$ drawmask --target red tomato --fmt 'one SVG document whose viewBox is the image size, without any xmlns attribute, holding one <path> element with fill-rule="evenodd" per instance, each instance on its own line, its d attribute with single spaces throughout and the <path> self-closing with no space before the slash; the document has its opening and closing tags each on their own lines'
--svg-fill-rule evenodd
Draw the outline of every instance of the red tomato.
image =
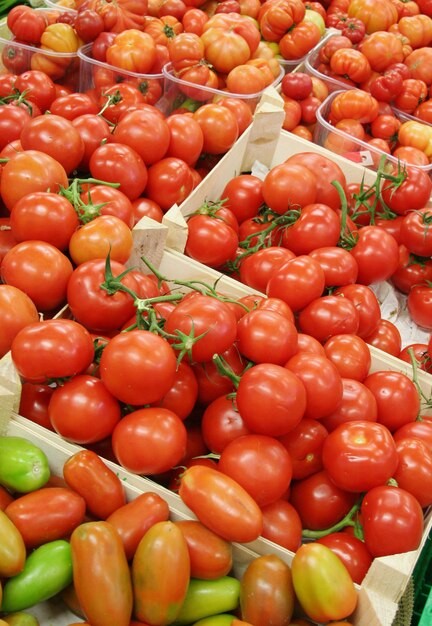
<svg viewBox="0 0 432 626">
<path fill-rule="evenodd" d="M 329 296 L 323 296 L 314 300 L 301 310 L 298 320 L 301 331 L 312 336 L 321 342 L 325 342 L 331 337 L 335 335 L 351 334 L 355 336 L 359 327 L 359 315 L 353 303 L 349 299 L 331 295 Z"/>
<path fill-rule="evenodd" d="M 276 297 L 285 301 L 295 313 L 302 309 L 315 299 L 321 297 L 325 284 L 325 278 L 324 271 L 317 261 L 306 255 L 305 254 L 288 261 L 277 270 L 270 279 L 267 285 L 267 295 L 271 297 Z"/>
<path fill-rule="evenodd" d="M 305 166 L 300 164 L 285 162 L 274 167 L 270 170 L 265 179 L 263 184 L 262 191 L 264 200 L 269 207 L 278 214 L 285 214 L 292 205 L 296 205 L 301 208 L 316 201 L 317 197 L 317 176 Z"/>
<path fill-rule="evenodd" d="M 38 105 L 42 112 L 46 111 L 54 100 L 56 96 L 56 91 L 55 84 L 47 74 L 38 70 L 29 70 L 19 74 L 15 80 L 14 87 L 21 93 L 26 91 L 26 98 Z"/>
<path fill-rule="evenodd" d="M 346 250 L 335 246 L 325 247 L 315 249 L 310 252 L 310 256 L 318 262 L 324 271 L 325 277 L 325 283 L 326 287 L 342 286 L 355 283 L 358 275 L 358 266 L 356 261 L 352 255 Z"/>
<path fill-rule="evenodd" d="M 298 514 L 294 506 L 284 499 L 280 499 L 266 506 L 262 507 L 263 521 L 263 525 L 262 536 L 267 539 L 291 551 L 295 552 L 301 544 L 302 523 Z"/>
<path fill-rule="evenodd" d="M 364 338 L 367 343 L 376 347 L 395 356 L 398 356 L 401 350 L 402 338 L 399 329 L 391 322 L 387 320 L 381 319 L 372 333 Z"/>
<path fill-rule="evenodd" d="M 213 532 L 197 520 L 181 520 L 173 522 L 180 529 L 186 541 L 190 559 L 190 573 L 191 577 L 207 580 L 212 580 L 226 575 L 231 571 L 233 560 L 232 549 L 232 545 Z"/>
<path fill-rule="evenodd" d="M 280 365 L 284 365 L 288 359 L 297 352 L 297 331 L 293 322 L 282 316 L 277 312 L 260 308 L 245 314 L 239 321 L 237 327 L 237 345 L 241 354 L 255 363 L 272 363 Z"/>
<path fill-rule="evenodd" d="M 59 487 L 45 487 L 18 497 L 6 507 L 5 512 L 20 533 L 27 548 L 32 549 L 50 541 L 65 538 L 80 524 L 84 521 L 86 503 L 81 496 L 70 489 Z"/>
<path fill-rule="evenodd" d="M 186 242 L 185 253 L 192 258 L 210 267 L 217 268 L 222 266 L 234 257 L 238 246 L 238 237 L 234 229 L 222 219 L 208 215 L 202 215 L 193 215 L 188 221 L 188 237 Z"/>
<path fill-rule="evenodd" d="M 183 501 L 195 514 L 203 524 L 228 541 L 246 542 L 255 540 L 261 534 L 263 522 L 261 510 L 251 496 L 234 480 L 228 476 L 214 469 L 200 465 L 195 465 L 188 468 L 183 474 L 180 481 L 179 494 Z"/>
<path fill-rule="evenodd" d="M 226 107 L 219 104 L 214 104 L 205 104 L 197 109 L 193 114 L 193 118 L 200 126 L 204 136 L 203 151 L 209 154 L 224 154 L 233 146 L 239 135 L 239 128 L 236 116 Z"/>
<path fill-rule="evenodd" d="M 284 445 L 272 437 L 262 435 L 246 434 L 233 440 L 226 445 L 221 453 L 218 465 L 218 470 L 226 474 L 238 482 L 254 499 L 260 507 L 267 505 L 281 498 L 286 492 L 291 482 L 292 472 L 292 464 L 290 456 Z"/>
<path fill-rule="evenodd" d="M 395 239 L 389 234 L 378 227 L 374 226 L 367 226 L 358 230 L 358 236 L 357 241 L 351 252 L 358 264 L 358 273 L 357 282 L 367 285 L 377 282 L 389 279 L 398 267 L 399 254 L 398 245 Z"/>
<path fill-rule="evenodd" d="M 377 403 L 375 397 L 369 389 L 361 382 L 354 379 L 342 378 L 343 390 L 342 401 L 336 411 L 321 420 L 322 425 L 331 433 L 338 425 L 352 421 L 368 421 L 377 422 Z"/>
<path fill-rule="evenodd" d="M 286 248 L 278 246 L 269 246 L 247 255 L 241 259 L 240 270 L 240 278 L 243 283 L 259 291 L 266 293 L 267 285 L 274 272 L 287 262 L 295 257 L 295 254 Z"/>
<path fill-rule="evenodd" d="M 84 143 L 84 153 L 79 166 L 80 170 L 88 171 L 90 158 L 95 150 L 105 141 L 106 141 L 110 138 L 111 134 L 110 126 L 104 118 L 96 114 L 87 113 L 74 118 L 72 121 L 73 126 L 77 129 Z"/>
<path fill-rule="evenodd" d="M 48 407 L 51 396 L 54 390 L 54 388 L 47 385 L 43 385 L 30 383 L 23 383 L 21 390 L 21 396 L 18 414 L 52 431 L 54 430 L 48 416 Z"/>
<path fill-rule="evenodd" d="M 48 411 L 49 417 L 55 431 L 68 441 L 79 444 L 88 444 L 103 440 L 111 434 L 121 417 L 121 408 L 119 402 L 106 388 L 101 379 L 87 375 L 75 376 L 75 377 L 56 389 L 51 398 Z"/>
<path fill-rule="evenodd" d="M 80 194 L 80 198 L 84 206 L 80 204 L 78 208 L 78 212 L 81 222 L 85 223 L 101 215 L 109 215 L 114 216 L 120 219 L 130 228 L 134 226 L 133 210 L 132 203 L 128 197 L 118 189 L 102 184 L 96 184 Z"/>
<path fill-rule="evenodd" d="M 10 349 L 14 338 L 20 330 L 30 324 L 36 324 L 39 320 L 39 315 L 35 305 L 29 296 L 18 288 L 11 285 L 4 284 L 0 286 L 0 320 L 2 331 L 0 339 L 0 357 L 4 356 Z"/>
<path fill-rule="evenodd" d="M 378 411 L 377 418 L 378 422 L 386 426 L 392 433 L 405 424 L 415 421 L 420 411 L 420 399 L 416 387 L 410 378 L 403 373 L 392 371 L 379 371 L 371 374 L 364 380 L 364 384 L 371 390 L 377 401 L 377 407 Z"/>
<path fill-rule="evenodd" d="M 311 204 L 303 207 L 300 212 L 300 215 L 296 222 L 284 230 L 282 238 L 282 245 L 290 250 L 297 255 L 308 254 L 317 248 L 328 246 L 336 246 L 339 240 L 341 226 L 340 219 L 336 212 L 330 207 L 324 204 Z"/>
<path fill-rule="evenodd" d="M 336 366 L 342 377 L 362 381 L 365 379 L 369 372 L 371 361 L 371 356 L 368 346 L 364 340 L 359 337 L 345 334 L 335 335 L 326 341 L 324 347 L 327 358 L 331 360 Z"/>
<path fill-rule="evenodd" d="M 423 509 L 427 507 L 432 503 L 432 450 L 422 440 L 406 438 L 408 439 L 400 439 L 397 443 L 397 450 L 399 458 L 399 463 L 394 476 L 398 486 L 412 494 L 418 501 Z"/>
<path fill-rule="evenodd" d="M 193 178 L 191 170 L 188 164 L 181 159 L 173 157 L 167 157 L 155 163 L 148 169 L 148 181 L 145 190 L 146 196 L 153 200 L 161 207 L 163 211 L 167 211 L 174 204 L 181 204 L 187 197 L 193 189 Z"/>
<path fill-rule="evenodd" d="M 423 328 L 430 331 L 432 330 L 432 288 L 428 285 L 417 285 L 413 286 L 408 295 L 407 305 L 410 315 L 414 322 Z"/>
<path fill-rule="evenodd" d="M 408 167 L 398 172 L 398 178 L 400 178 L 400 183 L 389 181 L 384 181 L 381 193 L 384 201 L 391 210 L 399 215 L 404 215 L 410 210 L 416 210 L 425 207 L 432 192 L 432 182 L 429 176 L 424 171 L 414 167 Z"/>
<path fill-rule="evenodd" d="M 317 542 L 326 546 L 332 550 L 342 561 L 347 569 L 354 583 L 361 584 L 372 562 L 372 558 L 363 541 L 355 537 L 343 532 L 335 532 L 318 539 Z"/>
<path fill-rule="evenodd" d="M 326 437 L 328 433 L 326 429 L 319 421 L 304 417 L 297 426 L 288 433 L 279 438 L 279 440 L 289 452 L 292 462 L 292 473 L 293 479 L 297 480 L 305 478 L 322 469 L 322 448 Z"/>
<path fill-rule="evenodd" d="M 94 178 L 108 182 L 120 183 L 119 189 L 132 201 L 142 194 L 146 186 L 148 177 L 147 169 L 142 159 L 138 153 L 127 145 L 119 143 L 106 143 L 95 149 L 89 161 L 89 165 L 90 173 Z"/>
<path fill-rule="evenodd" d="M 241 174 L 231 179 L 226 185 L 221 194 L 221 199 L 226 200 L 224 207 L 230 209 L 235 215 L 240 225 L 244 220 L 258 216 L 259 209 L 264 202 L 262 191 L 263 182 L 258 177 L 248 174 Z"/>
<path fill-rule="evenodd" d="M 182 460 L 186 451 L 186 429 L 180 418 L 173 412 L 165 408 L 153 407 L 136 410 L 124 417 L 116 426 L 112 434 L 112 442 L 114 453 L 120 465 L 135 473 L 151 475 L 161 473 L 172 468 Z M 131 441 L 135 441 L 135 445 L 131 446 Z"/>
<path fill-rule="evenodd" d="M 359 315 L 359 326 L 356 334 L 360 337 L 364 339 L 376 330 L 381 318 L 380 306 L 377 298 L 374 292 L 368 286 L 359 284 L 350 284 L 337 288 L 334 294 L 350 300 L 354 305 Z"/>
<path fill-rule="evenodd" d="M 276 437 L 286 434 L 298 424 L 305 413 L 307 398 L 306 390 L 304 384 L 296 374 L 279 365 L 262 363 L 254 366 L 247 370 L 241 377 L 236 396 L 238 409 L 245 424 L 252 432 Z M 268 415 L 272 415 L 272 421 L 268 420 Z"/>
<path fill-rule="evenodd" d="M 398 463 L 396 447 L 390 432 L 384 425 L 378 423 L 363 421 L 352 421 L 339 426 L 327 436 L 323 449 L 323 465 L 336 485 L 342 489 L 352 492 L 366 491 L 374 487 L 385 484 L 393 475 Z"/>
<path fill-rule="evenodd" d="M 377 557 L 406 552 L 417 549 L 421 541 L 423 532 L 423 514 L 420 504 L 412 494 L 398 487 L 382 485 L 369 490 L 362 501 L 361 510 L 362 523 L 364 534 L 365 545 L 373 557 Z"/>
<path fill-rule="evenodd" d="M 222 395 L 208 404 L 203 414 L 201 422 L 201 427 L 204 440 L 207 446 L 213 453 L 220 454 L 229 443 L 237 438 L 250 433 L 236 407 L 235 399 Z"/>
</svg>

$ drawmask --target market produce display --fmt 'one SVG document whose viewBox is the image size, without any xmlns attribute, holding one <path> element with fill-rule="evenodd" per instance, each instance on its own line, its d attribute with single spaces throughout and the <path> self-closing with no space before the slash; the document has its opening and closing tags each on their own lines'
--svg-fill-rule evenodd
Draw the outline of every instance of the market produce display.
<svg viewBox="0 0 432 626">
<path fill-rule="evenodd" d="M 7 6 L 0 28 L 0 524 L 0 624 L 87 626 L 323 626 L 400 626 L 396 611 L 421 554 L 430 549 L 432 493 L 432 209 L 431 61 L 432 17 L 428 3 L 391 0 L 333 0 L 320 3 L 297 0 L 119 0 L 47 1 L 47 7 Z M 398 314 L 393 316 L 382 294 L 388 290 L 397 302 Z"/>
</svg>

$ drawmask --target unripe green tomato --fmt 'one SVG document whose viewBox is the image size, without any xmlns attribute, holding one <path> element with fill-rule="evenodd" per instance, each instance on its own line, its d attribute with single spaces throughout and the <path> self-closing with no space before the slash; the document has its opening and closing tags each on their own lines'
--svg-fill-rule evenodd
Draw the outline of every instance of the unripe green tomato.
<svg viewBox="0 0 432 626">
<path fill-rule="evenodd" d="M 26 560 L 23 571 L 14 577 L 7 579 L 4 585 L 1 611 L 8 612 L 22 611 L 54 596 L 68 586 L 72 581 L 72 562 L 70 544 L 64 540 L 56 540 L 42 545 L 31 553 Z"/>
<path fill-rule="evenodd" d="M 46 484 L 50 476 L 50 471 L 47 457 L 41 449 L 25 438 L 17 437 L 0 436 L 0 484 L 14 491 L 21 493 L 25 493 L 37 490 Z"/>
<path fill-rule="evenodd" d="M 5 622 L 10 626 L 40 626 L 38 619 L 34 616 L 28 613 L 22 612 L 16 612 L 3 617 L 4 622 Z"/>
<path fill-rule="evenodd" d="M 217 579 L 209 580 L 197 579 L 191 578 L 185 599 L 175 622 L 176 625 L 190 624 L 208 617 L 235 610 L 239 606 L 240 583 L 236 578 L 228 576 L 224 576 Z"/>
</svg>

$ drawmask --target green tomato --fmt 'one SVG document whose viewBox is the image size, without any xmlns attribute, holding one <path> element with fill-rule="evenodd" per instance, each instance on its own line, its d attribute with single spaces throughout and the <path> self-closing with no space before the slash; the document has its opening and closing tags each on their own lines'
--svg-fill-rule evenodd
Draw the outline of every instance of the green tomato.
<svg viewBox="0 0 432 626">
<path fill-rule="evenodd" d="M 221 614 L 213 615 L 199 620 L 192 625 L 194 626 L 231 626 L 232 621 L 237 617 L 233 614 L 223 613 Z"/>
<path fill-rule="evenodd" d="M 27 493 L 38 489 L 45 485 L 50 476 L 50 471 L 47 457 L 44 452 L 30 441 L 24 438 L 16 437 L 0 436 L 0 484 L 7 488 L 20 493 Z"/>
<path fill-rule="evenodd" d="M 220 617 L 220 614 L 234 610 L 239 606 L 240 583 L 236 578 L 228 576 L 224 576 L 219 578 L 210 580 L 197 579 L 191 578 L 185 599 L 175 622 L 176 625 L 191 624 L 208 617 L 213 616 Z M 218 626 L 225 626 L 225 624 L 218 624 Z"/>
<path fill-rule="evenodd" d="M 308 9 L 306 9 L 304 18 L 303 19 L 304 22 L 311 22 L 315 23 L 318 27 L 320 31 L 322 36 L 323 36 L 326 30 L 324 19 L 322 17 L 318 12 Z"/>
<path fill-rule="evenodd" d="M 10 626 L 40 626 L 38 619 L 32 615 L 28 613 L 22 612 L 15 612 L 1 618 Z"/>
<path fill-rule="evenodd" d="M 31 553 L 26 560 L 23 571 L 14 577 L 7 579 L 4 585 L 1 610 L 7 613 L 24 610 L 52 597 L 72 583 L 72 564 L 71 549 L 69 543 L 64 540 L 55 540 L 42 545 Z"/>
</svg>

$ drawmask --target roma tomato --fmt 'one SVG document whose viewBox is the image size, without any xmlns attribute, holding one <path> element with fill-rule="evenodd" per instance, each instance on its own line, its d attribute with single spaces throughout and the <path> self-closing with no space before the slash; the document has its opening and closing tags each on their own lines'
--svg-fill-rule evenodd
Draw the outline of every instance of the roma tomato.
<svg viewBox="0 0 432 626">
<path fill-rule="evenodd" d="M 105 519 L 120 507 L 125 505 L 125 495 L 122 483 L 118 477 L 95 452 L 88 450 L 81 450 L 68 458 L 63 467 L 63 475 L 67 484 L 84 499 L 89 512 L 99 518 Z"/>
<path fill-rule="evenodd" d="M 327 436 L 323 449 L 323 465 L 336 485 L 342 489 L 351 492 L 361 492 L 386 483 L 393 475 L 398 463 L 398 457 L 395 443 L 389 430 L 383 424 L 365 421 L 353 421 L 339 426 Z"/>
<path fill-rule="evenodd" d="M 267 539 L 285 548 L 294 552 L 297 550 L 301 543 L 302 524 L 299 516 L 294 506 L 284 499 L 280 499 L 266 506 L 262 507 L 263 521 L 263 527 L 262 536 Z"/>
<path fill-rule="evenodd" d="M 305 613 L 312 619 L 318 622 L 326 622 L 330 620 L 340 620 L 350 616 L 357 604 L 357 593 L 350 575 L 344 564 L 335 553 L 326 546 L 316 542 L 301 545 L 294 556 L 291 567 L 293 582 L 295 593 Z"/>
<path fill-rule="evenodd" d="M 23 570 L 26 557 L 26 547 L 22 535 L 15 525 L 2 509 L 0 512 L 0 536 L 2 540 L 0 545 L 1 565 L 0 570 L 2 577 L 8 578 L 17 575 Z"/>
<path fill-rule="evenodd" d="M 181 530 L 171 521 L 162 521 L 156 523 L 145 533 L 138 546 L 132 561 L 132 576 L 134 599 L 134 614 L 138 619 L 155 626 L 165 626 L 173 622 L 178 615 L 185 599 L 190 577 L 190 561 L 187 543 Z"/>
<path fill-rule="evenodd" d="M 240 594 L 240 608 L 242 620 L 251 624 L 266 623 L 288 623 L 291 619 L 294 608 L 294 592 L 291 569 L 281 558 L 274 554 L 270 554 L 254 558 L 246 569 L 241 579 Z"/>
<path fill-rule="evenodd" d="M 216 579 L 229 573 L 232 567 L 233 559 L 231 544 L 220 537 L 197 520 L 180 520 L 175 522 L 176 526 L 180 529 L 186 541 L 190 559 L 190 574 L 192 578 L 197 578 L 207 580 Z"/>
<path fill-rule="evenodd" d="M 169 516 L 169 507 L 165 500 L 155 493 L 151 492 L 147 492 L 139 495 L 134 499 L 115 508 L 113 507 L 112 511 L 106 519 L 114 527 L 121 538 L 127 559 L 131 561 L 142 538 L 149 528 L 158 522 L 167 521 Z"/>
<path fill-rule="evenodd" d="M 75 231 L 72 235 L 69 242 L 69 253 L 75 265 L 80 265 L 88 261 L 105 258 L 110 254 L 110 258 L 119 263 L 126 263 L 130 257 L 133 247 L 133 239 L 130 228 L 121 218 L 114 215 L 105 214 L 95 218 Z"/>
<path fill-rule="evenodd" d="M 183 474 L 180 479 L 179 495 L 187 506 L 191 509 L 203 524 L 226 540 L 244 542 L 253 541 L 261 534 L 263 521 L 261 510 L 251 496 L 232 478 L 214 469 L 200 465 L 195 465 L 188 468 Z"/>
<path fill-rule="evenodd" d="M 27 549 L 32 549 L 44 543 L 55 540 L 65 538 L 84 520 L 86 505 L 84 499 L 72 490 L 60 487 L 45 487 L 17 498 L 4 510 L 6 514 L 21 534 Z"/>
<path fill-rule="evenodd" d="M 110 620 L 119 626 L 129 626 L 132 613 L 133 599 L 132 582 L 128 564 L 120 537 L 112 525 L 104 521 L 94 521 L 79 525 L 73 532 L 70 539 L 70 545 L 72 557 L 74 587 L 81 607 L 86 617 L 94 624 L 100 624 Z"/>
<path fill-rule="evenodd" d="M 0 286 L 0 322 L 2 330 L 0 338 L 0 358 L 10 350 L 13 339 L 20 330 L 29 324 L 37 323 L 39 320 L 39 315 L 35 305 L 28 295 L 16 287 L 4 284 Z"/>
</svg>

